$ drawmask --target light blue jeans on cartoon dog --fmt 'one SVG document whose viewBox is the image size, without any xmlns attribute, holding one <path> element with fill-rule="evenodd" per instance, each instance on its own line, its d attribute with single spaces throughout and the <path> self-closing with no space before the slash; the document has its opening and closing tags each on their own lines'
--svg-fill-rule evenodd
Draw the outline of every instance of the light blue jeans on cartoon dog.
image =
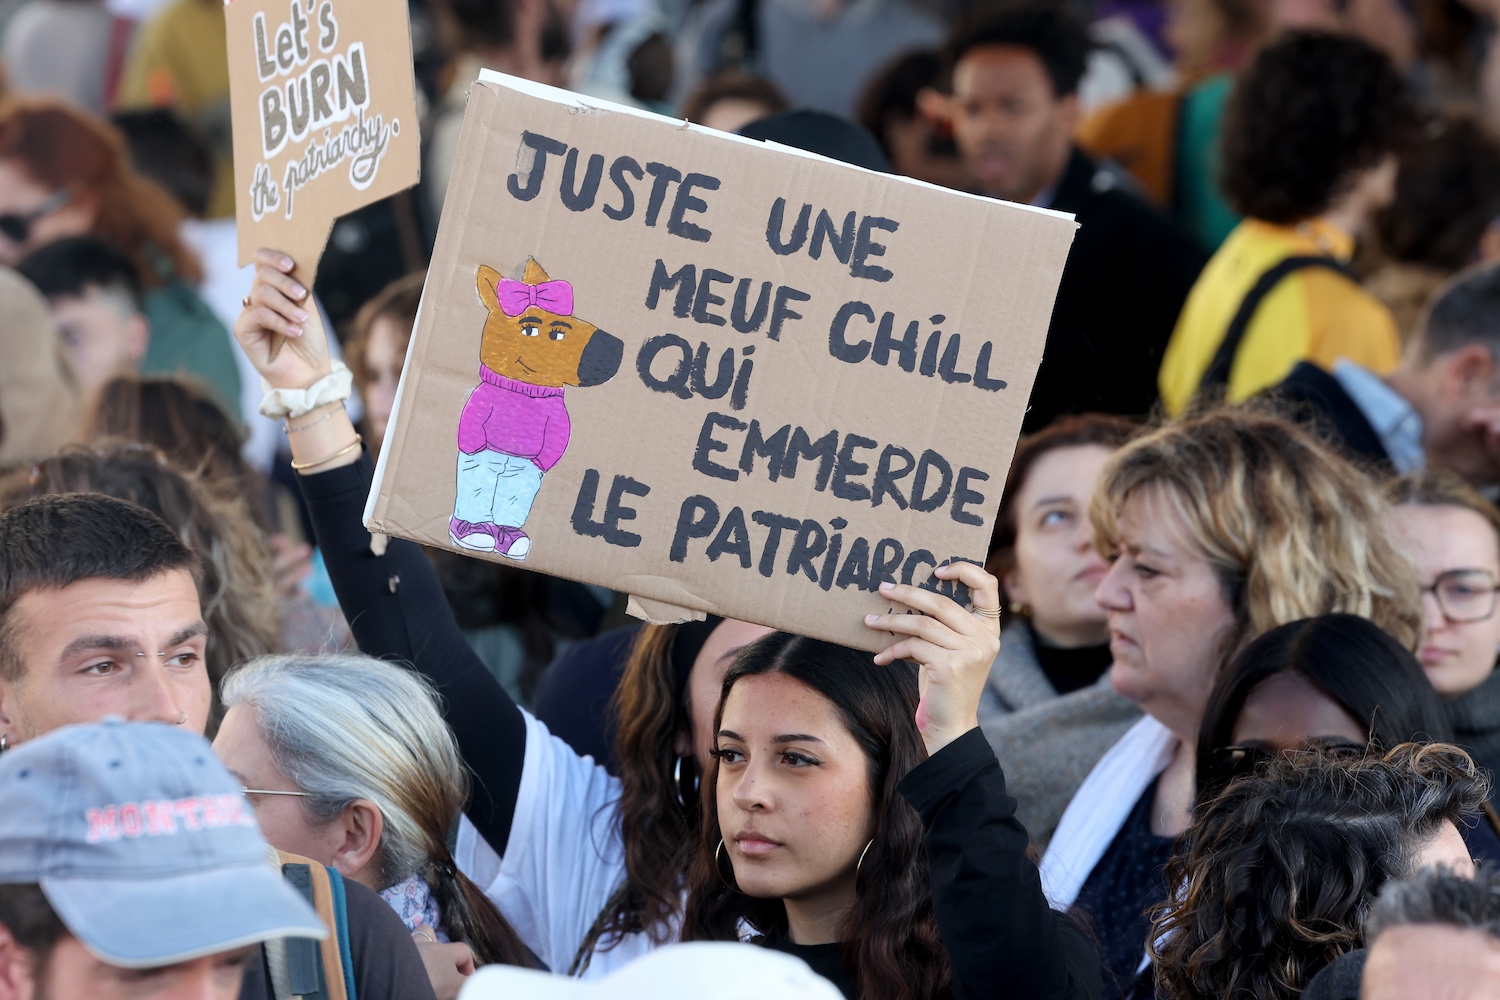
<svg viewBox="0 0 1500 1000">
<path fill-rule="evenodd" d="M 541 485 L 543 474 L 533 460 L 485 449 L 471 455 L 460 452 L 458 457 L 457 492 L 454 516 L 463 521 L 494 524 L 503 527 L 520 528 L 526 520 Z"/>
</svg>

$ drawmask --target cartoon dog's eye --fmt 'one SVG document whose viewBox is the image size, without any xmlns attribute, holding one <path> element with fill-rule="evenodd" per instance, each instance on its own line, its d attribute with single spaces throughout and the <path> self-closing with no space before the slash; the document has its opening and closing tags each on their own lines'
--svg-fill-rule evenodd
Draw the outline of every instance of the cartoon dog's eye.
<svg viewBox="0 0 1500 1000">
<path fill-rule="evenodd" d="M 535 325 L 525 325 L 520 329 L 524 336 L 535 337 L 539 335 L 539 327 Z"/>
<path fill-rule="evenodd" d="M 555 328 L 550 331 L 550 338 L 555 341 L 558 341 L 564 338 L 564 331 L 561 329 Z"/>
</svg>

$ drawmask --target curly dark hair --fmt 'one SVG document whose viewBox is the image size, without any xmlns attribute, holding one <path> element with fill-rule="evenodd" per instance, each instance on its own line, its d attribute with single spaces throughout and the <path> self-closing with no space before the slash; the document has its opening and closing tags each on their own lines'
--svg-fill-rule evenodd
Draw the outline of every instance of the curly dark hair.
<svg viewBox="0 0 1500 1000">
<path fill-rule="evenodd" d="M 1024 2 L 1002 6 L 981 6 L 956 25 L 942 50 L 943 76 L 947 77 L 968 52 L 986 46 L 1015 47 L 1031 51 L 1043 64 L 1057 97 L 1061 98 L 1076 93 L 1086 70 L 1092 43 L 1084 23 L 1060 5 Z"/>
<path fill-rule="evenodd" d="M 1500 213 L 1500 146 L 1473 117 L 1455 117 L 1433 121 L 1419 141 L 1402 151 L 1394 202 L 1377 216 L 1377 228 L 1383 248 L 1398 261 L 1421 263 L 1453 273 L 1472 262 L 1485 230 Z"/>
<path fill-rule="evenodd" d="M 1218 1000 L 1225 997 L 1252 997 L 1256 1000 L 1295 1000 L 1318 970 L 1362 943 L 1361 922 L 1385 884 L 1411 875 L 1417 853 L 1436 836 L 1443 821 L 1459 824 L 1477 815 L 1488 794 L 1488 785 L 1466 753 L 1452 745 L 1405 743 L 1382 755 L 1358 756 L 1312 749 L 1275 756 L 1258 774 L 1235 781 L 1199 809 L 1166 869 L 1166 884 L 1181 886 L 1177 898 L 1156 908 L 1150 946 L 1160 996 L 1176 1000 Z"/>
<path fill-rule="evenodd" d="M 868 654 L 825 642 L 774 632 L 741 651 L 725 678 L 715 724 L 717 732 L 728 695 L 739 679 L 780 672 L 808 686 L 830 700 L 869 759 L 874 834 L 856 874 L 857 900 L 840 933 L 841 951 L 863 1000 L 930 1000 L 951 988 L 952 964 L 940 936 L 933 908 L 921 818 L 897 791 L 898 782 L 927 755 L 914 721 L 918 700 L 917 667 L 904 661 L 885 667 L 872 666 Z M 718 765 L 703 783 L 701 840 L 691 871 L 682 940 L 738 941 L 742 921 L 761 935 L 786 935 L 788 927 L 783 900 L 750 898 L 727 885 L 717 866 L 716 849 L 722 837 L 715 793 Z"/>
<path fill-rule="evenodd" d="M 1387 56 L 1368 44 L 1352 37 L 1319 32 L 1294 32 L 1262 50 L 1240 78 L 1226 108 L 1221 151 L 1221 185 L 1232 206 L 1243 215 L 1278 224 L 1291 224 L 1321 214 L 1356 181 L 1360 174 L 1400 148 L 1414 116 L 1403 80 Z"/>
</svg>

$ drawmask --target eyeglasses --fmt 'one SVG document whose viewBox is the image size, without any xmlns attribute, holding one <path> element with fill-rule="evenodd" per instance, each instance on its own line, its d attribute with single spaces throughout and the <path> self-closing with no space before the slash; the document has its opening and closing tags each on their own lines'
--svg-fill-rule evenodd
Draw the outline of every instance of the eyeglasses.
<svg viewBox="0 0 1500 1000">
<path fill-rule="evenodd" d="M 242 787 L 242 793 L 247 796 L 254 795 L 286 796 L 297 797 L 310 797 L 313 793 L 305 791 L 269 790 L 245 788 Z"/>
<path fill-rule="evenodd" d="M 1264 742 L 1249 742 L 1244 744 L 1219 747 L 1212 751 L 1209 771 L 1216 779 L 1216 787 L 1221 787 L 1230 781 L 1253 775 L 1278 757 L 1298 752 L 1297 748 L 1279 749 Z M 1337 737 L 1314 737 L 1306 741 L 1300 750 L 1318 752 L 1342 758 L 1362 757 L 1368 750 L 1368 746 Z"/>
<path fill-rule="evenodd" d="M 1495 613 L 1497 602 L 1496 594 L 1500 589 L 1494 576 L 1486 570 L 1474 569 L 1456 569 L 1439 574 L 1430 585 L 1422 588 L 1422 592 L 1433 594 L 1445 619 L 1452 624 L 1472 623 L 1487 620 Z"/>
<path fill-rule="evenodd" d="M 0 233 L 13 242 L 19 244 L 24 244 L 29 240 L 32 227 L 36 221 L 64 207 L 71 199 L 71 192 L 65 188 L 55 192 L 34 208 L 26 212 L 0 214 Z"/>
</svg>

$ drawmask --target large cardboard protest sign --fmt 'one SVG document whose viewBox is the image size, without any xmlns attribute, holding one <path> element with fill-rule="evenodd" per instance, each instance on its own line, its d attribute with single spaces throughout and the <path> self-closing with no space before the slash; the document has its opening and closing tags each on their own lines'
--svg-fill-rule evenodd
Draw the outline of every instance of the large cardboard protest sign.
<svg viewBox="0 0 1500 1000">
<path fill-rule="evenodd" d="M 257 247 L 271 247 L 288 253 L 299 265 L 298 276 L 310 287 L 333 222 L 340 216 L 416 184 L 420 169 L 420 141 L 406 0 L 232 0 L 225 9 L 230 78 L 239 263 L 249 264 Z"/>
<path fill-rule="evenodd" d="M 981 560 L 1042 350 L 1056 290 L 1075 227 L 1070 217 L 962 195 L 488 74 L 472 87 L 434 255 L 366 519 L 371 529 L 624 591 L 669 619 L 673 608 L 722 614 L 870 649 L 882 644 L 861 618 L 884 607 L 878 583 L 895 579 L 953 592 L 931 572 L 952 557 Z"/>
</svg>

